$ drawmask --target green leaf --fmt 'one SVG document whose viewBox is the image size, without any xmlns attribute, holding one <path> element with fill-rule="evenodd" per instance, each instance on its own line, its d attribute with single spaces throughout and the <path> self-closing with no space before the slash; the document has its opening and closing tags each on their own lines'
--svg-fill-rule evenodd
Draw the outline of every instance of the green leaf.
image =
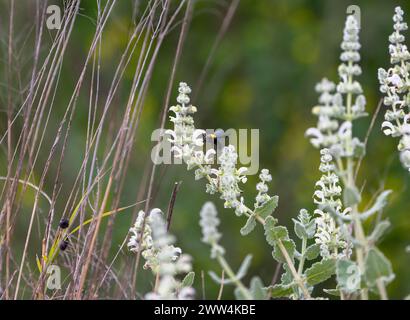
<svg viewBox="0 0 410 320">
<path fill-rule="evenodd" d="M 366 148 L 364 144 L 365 143 L 358 143 L 356 144 L 355 144 L 353 152 L 354 157 L 358 158 L 363 157 L 365 156 L 366 152 Z"/>
<path fill-rule="evenodd" d="M 251 215 L 248 219 L 244 227 L 243 226 L 240 230 L 241 235 L 244 236 L 248 235 L 251 231 L 252 232 L 256 225 L 255 215 Z"/>
<path fill-rule="evenodd" d="M 289 239 L 287 240 L 282 240 L 282 243 L 288 253 L 288 254 L 292 261 L 294 260 L 295 253 L 296 249 L 296 246 L 293 240 Z M 277 242 L 275 242 L 274 247 L 274 249 L 272 253 L 273 258 L 277 261 L 282 263 L 286 263 L 286 260 L 282 253 L 279 246 Z"/>
<path fill-rule="evenodd" d="M 320 250 L 320 245 L 318 244 L 313 244 L 308 247 L 307 248 L 305 254 L 306 259 L 310 260 L 314 260 L 315 259 L 319 256 Z"/>
<path fill-rule="evenodd" d="M 195 277 L 195 272 L 191 271 L 186 275 L 182 281 L 181 287 L 191 287 L 193 285 Z"/>
<path fill-rule="evenodd" d="M 324 292 L 328 294 L 334 296 L 338 296 L 339 298 L 340 294 L 340 291 L 337 289 L 323 289 Z"/>
<path fill-rule="evenodd" d="M 222 284 L 226 285 L 234 283 L 232 279 L 223 279 L 218 276 L 215 272 L 211 271 L 208 272 L 208 273 L 211 278 L 218 284 Z"/>
<path fill-rule="evenodd" d="M 267 289 L 265 288 L 264 287 L 262 280 L 258 277 L 253 277 L 250 284 L 250 291 L 253 297 L 253 299 L 258 300 L 263 300 L 267 299 Z"/>
<path fill-rule="evenodd" d="M 338 260 L 336 264 L 336 278 L 338 283 L 338 287 L 340 287 L 344 292 L 352 293 L 360 289 L 361 278 L 360 269 L 354 261 L 348 260 Z"/>
<path fill-rule="evenodd" d="M 316 232 L 316 223 L 315 219 L 313 219 L 309 222 L 310 223 L 305 226 L 308 238 L 309 239 L 313 238 Z"/>
<path fill-rule="evenodd" d="M 42 271 L 42 265 L 39 258 L 38 259 L 38 255 L 36 255 L 36 261 L 38 269 L 41 274 Z"/>
<path fill-rule="evenodd" d="M 345 187 L 343 195 L 344 203 L 345 207 L 350 207 L 360 202 L 361 198 L 359 191 L 358 192 L 357 188 Z"/>
<path fill-rule="evenodd" d="M 237 280 L 238 279 L 242 279 L 246 274 L 248 270 L 252 260 L 252 255 L 248 254 L 244 259 L 236 275 Z"/>
<path fill-rule="evenodd" d="M 375 287 L 378 279 L 382 280 L 384 283 L 388 283 L 392 281 L 395 276 L 392 270 L 391 262 L 383 255 L 383 253 L 376 248 L 371 248 L 368 252 L 365 262 L 365 276 L 366 282 L 369 287 Z"/>
<path fill-rule="evenodd" d="M 277 220 L 272 217 L 268 217 L 265 222 L 264 226 L 265 232 L 266 241 L 272 246 L 274 246 L 278 239 L 287 239 L 288 237 L 288 232 L 285 226 L 275 226 L 277 222 Z"/>
<path fill-rule="evenodd" d="M 236 300 L 248 300 L 248 299 L 244 294 L 239 288 L 236 288 L 234 291 L 234 293 Z"/>
<path fill-rule="evenodd" d="M 292 273 L 288 265 L 287 264 L 283 264 L 282 266 L 285 271 L 282 273 L 281 278 L 281 283 L 284 284 L 291 284 L 293 282 L 293 278 Z"/>
<path fill-rule="evenodd" d="M 373 244 L 377 243 L 382 237 L 389 228 L 390 228 L 391 224 L 388 220 L 384 220 L 384 221 L 379 222 L 375 227 L 373 231 L 369 237 L 368 236 L 368 241 Z"/>
<path fill-rule="evenodd" d="M 360 217 L 363 221 L 364 220 L 368 218 L 372 215 L 380 211 L 384 208 L 387 203 L 387 198 L 390 194 L 393 191 L 389 190 L 386 190 L 379 194 L 379 195 L 375 201 L 375 202 L 371 208 L 361 214 Z"/>
<path fill-rule="evenodd" d="M 258 208 L 255 210 L 255 214 L 265 219 L 272 214 L 277 207 L 279 198 L 278 196 L 274 196 L 262 206 Z"/>
<path fill-rule="evenodd" d="M 321 261 L 313 264 L 309 269 L 307 269 L 305 274 L 306 276 L 306 280 L 309 285 L 313 286 L 320 283 L 325 281 L 331 277 L 335 272 L 335 261 L 332 259 L 325 259 Z"/>
<path fill-rule="evenodd" d="M 308 237 L 307 231 L 305 226 L 299 221 L 295 219 L 292 219 L 294 223 L 294 229 L 295 233 L 298 237 L 300 239 L 307 239 Z"/>
<path fill-rule="evenodd" d="M 289 297 L 293 292 L 292 286 L 290 285 L 281 284 L 278 284 L 268 287 L 268 289 L 270 292 L 270 296 L 273 298 Z"/>
</svg>

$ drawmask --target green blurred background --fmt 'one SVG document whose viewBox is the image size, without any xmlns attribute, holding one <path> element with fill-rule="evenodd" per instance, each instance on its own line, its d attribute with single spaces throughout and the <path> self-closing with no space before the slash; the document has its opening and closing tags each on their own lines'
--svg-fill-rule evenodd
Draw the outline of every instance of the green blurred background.
<svg viewBox="0 0 410 320">
<path fill-rule="evenodd" d="M 378 90 L 377 68 L 389 66 L 388 36 L 392 31 L 392 17 L 395 6 L 401 4 L 410 23 L 410 5 L 408 1 L 381 1 L 371 0 L 354 2 L 337 0 L 241 0 L 231 25 L 217 50 L 212 64 L 196 103 L 198 110 L 196 118 L 198 128 L 260 128 L 260 168 L 268 168 L 273 176 L 270 192 L 280 195 L 279 207 L 275 214 L 281 223 L 289 225 L 301 208 L 313 209 L 312 196 L 315 182 L 321 176 L 318 170 L 319 154 L 304 136 L 305 129 L 316 125 L 316 119 L 311 113 L 311 107 L 318 103 L 314 86 L 324 75 L 336 82 L 341 40 L 347 5 L 358 4 L 361 10 L 361 33 L 363 74 L 360 78 L 367 100 L 367 111 L 372 115 L 380 98 Z M 197 275 L 205 271 L 206 298 L 216 298 L 218 287 L 207 275 L 208 270 L 220 271 L 216 262 L 210 259 L 209 248 L 200 241 L 199 211 L 204 202 L 211 200 L 217 205 L 221 217 L 222 243 L 226 249 L 226 257 L 235 270 L 247 253 L 254 255 L 249 275 L 244 281 L 247 285 L 251 275 L 259 274 L 267 285 L 276 271 L 270 248 L 266 243 L 261 232 L 255 232 L 244 238 L 238 232 L 244 220 L 236 217 L 232 211 L 223 209 L 222 202 L 216 197 L 205 194 L 204 181 L 196 182 L 191 171 L 187 173 L 183 166 L 168 166 L 163 177 L 153 206 L 166 210 L 174 182 L 183 181 L 177 197 L 171 229 L 178 239 L 178 245 L 193 256 Z M 379 129 L 383 117 L 379 114 L 375 127 L 370 136 L 367 153 L 359 177 L 359 185 L 365 184 L 363 196 L 365 204 L 382 185 L 394 191 L 384 215 L 391 220 L 393 227 L 380 247 L 393 262 L 396 279 L 388 288 L 391 298 L 402 298 L 410 292 L 409 254 L 404 251 L 410 243 L 409 176 L 400 165 L 396 149 L 397 141 L 384 136 Z M 150 136 L 153 129 L 157 128 L 179 32 L 177 27 L 167 39 L 161 50 L 145 105 L 121 204 L 133 203 L 152 147 Z M 177 73 L 177 81 L 187 81 L 196 90 L 194 86 L 206 61 L 230 1 L 198 0 Z M 56 110 L 51 123 L 57 123 L 64 111 L 94 32 L 92 22 L 83 16 L 77 22 L 63 69 Z M 111 82 L 113 71 L 126 44 L 131 15 L 129 1 L 119 1 L 104 34 L 102 84 L 106 90 Z M 68 191 L 82 160 L 87 119 L 87 97 L 85 93 L 80 98 L 63 172 L 64 186 L 59 201 L 64 208 L 64 194 Z M 117 217 L 114 236 L 113 254 L 117 250 L 130 226 L 130 214 L 122 214 Z M 363 138 L 371 120 L 369 116 L 356 122 L 355 134 Z M 256 178 L 251 176 L 244 190 L 250 205 L 255 194 Z M 96 16 L 94 1 L 82 1 L 84 15 Z M 125 101 L 133 74 L 126 74 L 125 83 L 121 88 Z M 196 287 L 201 297 L 200 277 L 196 276 Z M 232 288 L 225 287 L 226 298 L 232 297 Z M 25 233 L 26 225 L 21 221 L 21 234 Z M 177 82 L 172 97 L 174 102 Z"/>
</svg>

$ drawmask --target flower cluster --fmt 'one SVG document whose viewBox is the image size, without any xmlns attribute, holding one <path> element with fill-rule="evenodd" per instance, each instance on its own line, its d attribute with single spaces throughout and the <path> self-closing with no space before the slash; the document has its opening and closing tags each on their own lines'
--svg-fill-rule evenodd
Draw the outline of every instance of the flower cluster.
<svg viewBox="0 0 410 320">
<path fill-rule="evenodd" d="M 218 158 L 219 168 L 212 167 L 217 151 L 211 148 L 204 153 L 201 149 L 204 145 L 204 137 L 206 133 L 205 130 L 195 129 L 194 122 L 192 115 L 198 110 L 190 104 L 189 94 L 191 90 L 186 83 L 180 83 L 179 88 L 179 94 L 177 100 L 179 104 L 169 109 L 176 114 L 170 118 L 174 125 L 174 130 L 168 130 L 164 132 L 172 137 L 168 140 L 174 144 L 172 149 L 176 155 L 184 159 L 187 164 L 188 170 L 195 168 L 195 179 L 198 180 L 203 178 L 207 178 L 206 193 L 213 194 L 219 193 L 225 208 L 233 208 L 238 216 L 249 212 L 251 210 L 244 204 L 244 200 L 241 194 L 240 183 L 246 183 L 247 179 L 246 174 L 248 169 L 244 167 L 237 168 L 237 164 L 238 154 L 233 145 L 223 147 Z M 258 184 L 257 190 L 259 191 L 256 201 L 255 207 L 261 206 L 271 198 L 267 193 L 268 189 L 266 183 L 272 180 L 268 170 L 264 169 L 260 177 L 262 182 Z"/>
<path fill-rule="evenodd" d="M 144 267 L 150 269 L 159 276 L 159 282 L 154 291 L 146 295 L 146 299 L 188 299 L 193 298 L 194 290 L 189 287 L 181 288 L 181 283 L 175 276 L 190 272 L 192 268 L 191 257 L 182 253 L 181 249 L 173 245 L 175 238 L 167 232 L 166 223 L 160 209 L 153 209 L 148 217 L 145 218 L 145 213 L 140 210 L 135 224 L 130 230 L 132 235 L 127 245 L 133 253 L 142 250 L 142 255 L 146 261 Z M 146 224 L 143 228 L 144 217 L 146 220 Z M 141 244 L 138 243 L 141 237 Z"/>
<path fill-rule="evenodd" d="M 241 190 L 238 183 L 246 183 L 247 179 L 245 175 L 248 169 L 244 167 L 237 169 L 236 166 L 238 156 L 234 146 L 230 145 L 223 148 L 221 154 L 218 159 L 220 166 L 218 169 L 211 169 L 208 182 L 206 186 L 206 191 L 211 194 L 218 192 L 220 193 L 220 198 L 224 200 L 224 208 L 233 208 L 240 211 L 242 201 L 238 200 L 242 191 Z"/>
<path fill-rule="evenodd" d="M 410 54 L 406 45 L 404 44 L 405 38 L 402 32 L 408 29 L 407 25 L 403 20 L 403 11 L 400 7 L 396 7 L 393 18 L 394 24 L 394 31 L 389 38 L 390 43 L 389 48 L 392 67 L 387 70 L 381 68 L 377 71 L 380 84 L 380 91 L 385 95 L 384 100 L 384 104 L 389 108 L 385 114 L 385 120 L 382 124 L 382 129 L 385 135 L 390 135 L 393 137 L 400 137 L 400 141 L 398 146 L 401 161 L 405 168 L 410 169 L 410 126 L 409 122 L 410 118 L 410 81 L 409 77 L 410 67 Z"/>
<path fill-rule="evenodd" d="M 194 295 L 194 289 L 190 287 L 182 287 L 181 282 L 175 277 L 178 275 L 190 272 L 192 268 L 191 257 L 181 253 L 181 249 L 174 247 L 175 238 L 168 233 L 165 220 L 164 220 L 162 212 L 158 209 L 151 211 L 149 218 L 149 223 L 151 231 L 152 241 L 152 259 L 155 260 L 159 279 L 158 283 L 154 291 L 147 294 L 145 298 L 149 300 L 158 299 L 171 300 L 179 299 L 181 300 L 192 299 Z"/>
<path fill-rule="evenodd" d="M 336 144 L 339 140 L 336 131 L 340 125 L 335 118 L 340 114 L 340 110 L 333 104 L 335 92 L 334 91 L 336 87 L 334 83 L 325 78 L 324 78 L 316 85 L 315 90 L 320 94 L 319 99 L 319 105 L 315 106 L 312 111 L 318 118 L 317 128 L 310 128 L 306 131 L 306 135 L 310 138 L 311 144 L 317 148 L 330 147 Z"/>
<path fill-rule="evenodd" d="M 269 169 L 262 169 L 260 175 L 259 174 L 260 181 L 256 186 L 258 193 L 256 197 L 256 201 L 254 205 L 256 209 L 263 206 L 266 202 L 270 200 L 271 197 L 267 194 L 268 190 L 268 187 L 267 182 L 268 182 L 272 181 L 272 177 L 269 173 Z"/>
<path fill-rule="evenodd" d="M 340 57 L 341 63 L 338 70 L 340 81 L 337 86 L 326 78 L 316 85 L 316 91 L 320 94 L 319 101 L 319 105 L 314 107 L 312 111 L 318 118 L 317 127 L 308 129 L 306 133 L 314 147 L 319 148 L 329 148 L 332 154 L 336 157 L 350 157 L 361 156 L 364 151 L 364 144 L 357 138 L 352 136 L 352 121 L 359 118 L 367 115 L 365 108 L 366 102 L 361 85 L 354 77 L 361 74 L 361 67 L 357 64 L 360 60 L 360 54 L 359 32 L 357 20 L 351 14 L 347 18 L 342 42 L 341 46 L 342 52 Z"/>
<path fill-rule="evenodd" d="M 177 100 L 178 104 L 169 108 L 176 115 L 170 117 L 170 121 L 174 123 L 174 130 L 166 130 L 165 133 L 171 137 L 169 140 L 173 145 L 171 151 L 173 151 L 176 158 L 180 158 L 184 160 L 190 170 L 201 164 L 205 164 L 206 165 L 212 163 L 216 151 L 210 150 L 205 155 L 201 149 L 205 143 L 203 138 L 206 131 L 195 129 L 193 115 L 197 111 L 196 107 L 191 105 L 189 95 L 191 91 L 190 87 L 185 83 L 181 82 L 178 89 L 179 93 Z"/>
<path fill-rule="evenodd" d="M 220 223 L 215 205 L 211 202 L 206 202 L 201 209 L 200 214 L 200 221 L 199 223 L 201 227 L 203 236 L 202 239 L 203 242 L 212 246 L 211 255 L 212 258 L 216 258 L 219 255 L 224 255 L 225 251 L 223 247 L 218 244 L 222 234 L 219 233 L 217 228 Z"/>
<path fill-rule="evenodd" d="M 160 266 L 160 262 L 158 258 L 158 251 L 154 244 L 153 240 L 152 219 L 158 215 L 162 215 L 161 209 L 155 209 L 151 210 L 150 215 L 146 218 L 145 227 L 144 224 L 145 214 L 143 210 L 139 212 L 134 226 L 130 230 L 132 235 L 128 243 L 128 248 L 133 252 L 137 252 L 141 249 L 141 254 L 145 260 L 144 269 L 150 269 L 156 274 L 158 273 Z M 172 258 L 175 262 L 181 254 L 181 249 L 170 244 L 167 248 L 169 252 L 172 252 Z"/>
<path fill-rule="evenodd" d="M 348 208 L 342 211 L 342 204 L 340 198 L 342 191 L 342 189 L 339 184 L 339 177 L 334 173 L 335 168 L 331 154 L 329 149 L 323 149 L 320 151 L 321 155 L 321 163 L 319 169 L 323 174 L 318 182 L 316 183 L 317 189 L 314 193 L 314 203 L 318 205 L 318 208 L 314 211 L 318 216 L 316 219 L 317 230 L 315 236 L 315 242 L 320 245 L 321 256 L 324 258 L 332 257 L 333 258 L 342 258 L 350 255 L 348 244 L 340 229 L 337 225 L 335 220 L 332 214 L 337 214 L 347 216 L 351 208 Z M 339 249 L 344 250 L 339 254 Z"/>
</svg>

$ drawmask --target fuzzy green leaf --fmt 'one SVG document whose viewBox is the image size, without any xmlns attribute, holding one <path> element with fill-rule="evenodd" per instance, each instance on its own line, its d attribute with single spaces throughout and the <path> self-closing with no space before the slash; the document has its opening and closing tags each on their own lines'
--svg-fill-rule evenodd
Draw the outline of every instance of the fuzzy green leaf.
<svg viewBox="0 0 410 320">
<path fill-rule="evenodd" d="M 244 236 L 248 235 L 251 231 L 252 232 L 256 225 L 256 221 L 254 215 L 251 215 L 248 219 L 244 227 L 243 226 L 240 230 L 241 235 Z"/>
<path fill-rule="evenodd" d="M 364 144 L 362 143 L 358 143 L 356 144 L 355 144 L 353 152 L 354 157 L 358 158 L 363 157 L 365 156 L 366 152 L 366 148 Z"/>
<path fill-rule="evenodd" d="M 274 196 L 262 206 L 256 209 L 255 212 L 256 215 L 261 217 L 264 219 L 265 219 L 272 214 L 277 207 L 278 205 L 278 200 L 279 200 L 278 196 Z"/>
<path fill-rule="evenodd" d="M 186 275 L 182 281 L 181 287 L 191 287 L 193 285 L 195 277 L 195 272 L 191 271 Z"/>
<path fill-rule="evenodd" d="M 284 270 L 284 271 L 281 276 L 281 283 L 287 285 L 292 283 L 293 281 L 293 277 L 289 267 L 287 264 L 283 264 L 282 266 Z"/>
<path fill-rule="evenodd" d="M 320 245 L 318 244 L 313 244 L 308 247 L 307 248 L 305 254 L 306 259 L 310 260 L 314 260 L 315 259 L 319 256 L 320 250 Z"/>
<path fill-rule="evenodd" d="M 359 268 L 355 262 L 350 260 L 338 260 L 336 264 L 336 278 L 338 283 L 338 287 L 340 287 L 344 292 L 352 293 L 360 289 L 361 277 Z"/>
<path fill-rule="evenodd" d="M 278 284 L 268 287 L 268 289 L 272 298 L 277 298 L 286 297 L 290 296 L 293 292 L 292 286 L 290 285 L 281 284 Z"/>
<path fill-rule="evenodd" d="M 285 240 L 282 240 L 282 243 L 288 253 L 288 254 L 292 261 L 294 260 L 295 253 L 296 249 L 296 246 L 293 240 L 289 239 Z M 275 242 L 274 247 L 274 249 L 272 253 L 273 258 L 277 261 L 282 263 L 286 263 L 286 260 L 281 251 L 277 242 Z"/>
<path fill-rule="evenodd" d="M 390 261 L 385 257 L 383 253 L 376 248 L 371 248 L 368 253 L 365 262 L 365 278 L 367 283 L 369 287 L 375 287 L 378 279 L 382 280 L 385 283 L 389 283 L 394 279 L 395 275 L 394 275 Z"/>
<path fill-rule="evenodd" d="M 242 279 L 246 274 L 251 264 L 252 259 L 252 255 L 248 254 L 244 259 L 236 275 L 237 280 L 238 279 Z"/>
<path fill-rule="evenodd" d="M 236 300 L 248 300 L 248 299 L 244 294 L 239 288 L 236 288 L 234 291 L 234 293 Z"/>
<path fill-rule="evenodd" d="M 278 239 L 287 239 L 288 237 L 288 232 L 285 226 L 275 226 L 277 222 L 277 220 L 272 217 L 268 217 L 265 222 L 264 226 L 265 232 L 266 241 L 272 246 L 274 246 Z"/>
<path fill-rule="evenodd" d="M 338 296 L 339 298 L 340 294 L 340 291 L 336 289 L 323 289 L 324 292 L 328 294 L 334 296 Z"/>
<path fill-rule="evenodd" d="M 375 227 L 373 231 L 369 237 L 368 236 L 368 241 L 374 244 L 378 242 L 389 228 L 390 228 L 391 224 L 388 220 L 384 220 L 384 221 L 379 222 Z"/>
<path fill-rule="evenodd" d="M 306 279 L 308 284 L 312 286 L 313 286 L 325 281 L 331 277 L 335 272 L 335 261 L 332 259 L 326 259 L 319 262 L 313 264 L 310 268 L 306 270 Z"/>
<path fill-rule="evenodd" d="M 250 284 L 250 291 L 252 295 L 253 299 L 258 300 L 265 300 L 267 297 L 267 290 L 264 286 L 262 280 L 258 277 L 253 277 Z"/>
<path fill-rule="evenodd" d="M 307 239 L 308 237 L 307 231 L 305 226 L 299 221 L 295 219 L 292 219 L 294 223 L 294 229 L 295 233 L 299 239 Z"/>
<path fill-rule="evenodd" d="M 368 218 L 372 215 L 380 211 L 385 207 L 387 203 L 387 199 L 389 195 L 390 195 L 392 191 L 390 190 L 386 190 L 379 194 L 372 207 L 366 211 L 361 214 L 360 217 L 363 221 L 364 220 Z"/>
<path fill-rule="evenodd" d="M 343 198 L 345 207 L 350 207 L 360 202 L 361 198 L 359 191 L 355 188 L 347 187 L 344 189 Z"/>
<path fill-rule="evenodd" d="M 223 279 L 218 276 L 215 272 L 211 271 L 208 272 L 208 273 L 211 278 L 218 284 L 222 284 L 226 285 L 234 283 L 232 279 Z"/>
<path fill-rule="evenodd" d="M 310 223 L 305 226 L 308 238 L 309 239 L 313 238 L 316 232 L 316 223 L 315 219 L 313 219 L 309 222 Z"/>
<path fill-rule="evenodd" d="M 271 216 L 270 216 L 265 219 L 265 222 L 264 226 L 265 230 L 268 229 L 273 228 L 278 222 L 279 221 L 275 218 Z"/>
</svg>

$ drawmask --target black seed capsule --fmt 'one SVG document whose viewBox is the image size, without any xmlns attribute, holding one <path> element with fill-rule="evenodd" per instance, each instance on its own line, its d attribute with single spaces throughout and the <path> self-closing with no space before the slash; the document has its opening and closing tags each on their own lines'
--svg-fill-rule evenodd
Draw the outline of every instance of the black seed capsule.
<svg viewBox="0 0 410 320">
<path fill-rule="evenodd" d="M 61 251 L 65 251 L 67 248 L 69 244 L 68 240 L 66 240 L 68 239 L 64 240 L 60 243 L 60 247 L 59 245 Z"/>
<path fill-rule="evenodd" d="M 61 220 L 59 224 L 59 226 L 61 229 L 65 229 L 68 228 L 69 224 L 69 220 L 65 218 Z"/>
</svg>

